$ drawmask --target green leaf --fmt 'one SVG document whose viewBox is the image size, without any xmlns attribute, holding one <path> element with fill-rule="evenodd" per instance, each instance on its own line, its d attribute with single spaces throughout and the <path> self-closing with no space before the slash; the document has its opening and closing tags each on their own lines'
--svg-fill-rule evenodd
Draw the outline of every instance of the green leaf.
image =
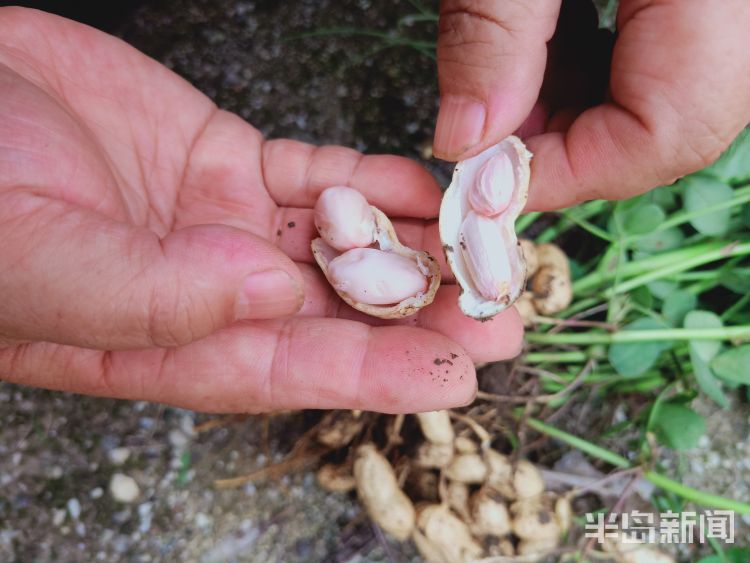
<svg viewBox="0 0 750 563">
<path fill-rule="evenodd" d="M 700 212 L 706 208 L 730 200 L 733 196 L 733 189 L 718 179 L 702 175 L 694 175 L 686 178 L 680 182 L 684 189 L 683 200 L 685 209 L 689 212 Z M 728 230 L 730 225 L 731 209 L 727 208 L 710 213 L 699 215 L 690 220 L 691 225 L 701 234 L 709 236 L 723 236 Z"/>
<path fill-rule="evenodd" d="M 702 558 L 696 563 L 747 563 L 750 559 L 750 548 L 735 547 L 724 551 L 723 556 L 718 554 L 713 555 Z"/>
<path fill-rule="evenodd" d="M 710 366 L 716 376 L 729 382 L 750 385 L 750 344 L 746 344 L 726 351 L 717 356 L 711 361 Z"/>
<path fill-rule="evenodd" d="M 627 212 L 624 218 L 623 227 L 626 233 L 633 235 L 639 235 L 649 233 L 658 227 L 665 219 L 666 215 L 662 208 L 654 203 L 646 203 Z"/>
<path fill-rule="evenodd" d="M 663 280 L 656 280 L 646 285 L 653 295 L 658 298 L 664 300 L 672 293 L 678 290 L 678 284 L 674 282 Z"/>
<path fill-rule="evenodd" d="M 606 229 L 616 235 L 641 235 L 652 231 L 663 222 L 666 216 L 662 208 L 658 205 L 649 200 L 649 194 L 620 201 L 615 204 Z"/>
<path fill-rule="evenodd" d="M 741 213 L 741 220 L 745 227 L 746 227 L 750 228 L 750 205 L 745 205 L 742 210 Z"/>
<path fill-rule="evenodd" d="M 676 227 L 672 227 L 664 230 L 654 232 L 643 236 L 636 239 L 633 245 L 636 249 L 644 252 L 655 253 L 667 250 L 671 250 L 681 246 L 685 237 L 682 231 Z"/>
<path fill-rule="evenodd" d="M 719 279 L 722 286 L 739 295 L 744 295 L 750 292 L 750 279 L 746 276 L 739 273 L 735 270 L 727 270 L 729 271 L 724 271 L 719 274 Z"/>
<path fill-rule="evenodd" d="M 571 279 L 574 281 L 582 277 L 586 273 L 583 267 L 580 262 L 574 259 L 569 259 L 570 270 L 571 274 Z"/>
<path fill-rule="evenodd" d="M 729 402 L 722 389 L 721 383 L 709 366 L 710 362 L 719 352 L 721 348 L 721 342 L 704 340 L 690 340 L 689 345 L 689 351 L 696 381 L 703 392 L 723 408 L 728 408 Z M 684 323 L 685 328 L 718 328 L 724 325 L 717 315 L 708 311 L 697 310 L 691 312 L 686 315 Z"/>
<path fill-rule="evenodd" d="M 650 309 L 653 307 L 653 303 L 654 299 L 652 294 L 648 288 L 644 286 L 641 286 L 631 291 L 629 295 L 633 302 L 634 302 L 646 309 Z"/>
<path fill-rule="evenodd" d="M 629 343 L 614 343 L 609 347 L 608 358 L 611 364 L 620 375 L 627 376 L 636 376 L 644 373 L 655 364 L 662 352 L 672 346 L 673 342 L 657 341 Z M 625 326 L 621 330 L 637 330 L 660 329 L 665 328 L 665 325 L 650 317 L 643 317 Z"/>
<path fill-rule="evenodd" d="M 704 170 L 710 173 L 725 181 L 737 182 L 750 179 L 750 128 L 747 128 L 739 134 L 732 144 L 713 165 Z"/>
<path fill-rule="evenodd" d="M 723 328 L 723 323 L 720 317 L 713 312 L 702 310 L 696 310 L 686 314 L 684 322 L 684 327 L 690 329 L 719 328 Z M 721 349 L 722 343 L 717 340 L 692 340 L 689 345 L 694 348 L 700 357 L 707 362 L 711 361 Z"/>
<path fill-rule="evenodd" d="M 706 428 L 705 420 L 697 413 L 685 405 L 674 403 L 664 403 L 656 406 L 657 410 L 654 420 L 654 427 L 656 435 L 661 443 L 676 450 L 686 450 L 696 447 L 701 436 L 705 434 Z"/>
<path fill-rule="evenodd" d="M 681 326 L 685 317 L 690 311 L 694 310 L 697 304 L 697 299 L 695 295 L 685 290 L 676 290 L 666 296 L 662 308 L 662 313 L 667 320 L 674 326 Z"/>
<path fill-rule="evenodd" d="M 675 187 L 671 185 L 672 186 L 662 186 L 653 190 L 648 194 L 652 202 L 655 203 L 664 209 L 671 210 L 677 205 L 677 199 L 675 193 Z"/>
</svg>

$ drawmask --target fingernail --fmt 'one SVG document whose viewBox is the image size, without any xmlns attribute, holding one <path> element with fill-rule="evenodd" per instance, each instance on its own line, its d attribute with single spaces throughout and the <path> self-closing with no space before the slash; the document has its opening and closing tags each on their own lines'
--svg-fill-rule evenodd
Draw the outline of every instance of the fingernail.
<svg viewBox="0 0 750 563">
<path fill-rule="evenodd" d="M 441 99 L 436 128 L 433 150 L 436 155 L 443 159 L 454 160 L 481 140 L 486 116 L 485 106 L 477 100 L 463 96 L 447 95 Z"/>
<path fill-rule="evenodd" d="M 296 313 L 301 306 L 303 299 L 303 293 L 298 283 L 284 270 L 272 269 L 251 274 L 244 279 L 235 307 L 235 319 L 255 319 L 272 318 L 290 315 Z"/>
</svg>

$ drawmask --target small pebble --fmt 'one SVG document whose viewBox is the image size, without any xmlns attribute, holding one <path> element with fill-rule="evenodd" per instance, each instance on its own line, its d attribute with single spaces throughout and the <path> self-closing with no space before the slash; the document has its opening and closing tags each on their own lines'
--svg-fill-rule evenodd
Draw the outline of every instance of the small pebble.
<svg viewBox="0 0 750 563">
<path fill-rule="evenodd" d="M 201 512 L 198 512 L 195 517 L 196 526 L 204 530 L 209 528 L 212 524 L 211 519 L 205 514 Z"/>
<path fill-rule="evenodd" d="M 108 455 L 110 461 L 113 465 L 120 466 L 124 464 L 129 458 L 131 454 L 130 450 L 125 447 L 118 447 L 111 450 Z"/>
<path fill-rule="evenodd" d="M 109 489 L 112 496 L 116 501 L 124 503 L 131 503 L 135 501 L 140 494 L 140 490 L 136 480 L 127 475 L 120 473 L 115 473 L 112 477 L 109 485 Z"/>
<path fill-rule="evenodd" d="M 96 488 L 92 489 L 89 494 L 90 498 L 95 499 L 101 498 L 103 495 L 103 490 L 100 486 Z"/>
<path fill-rule="evenodd" d="M 66 510 L 62 509 L 54 509 L 53 512 L 52 521 L 53 525 L 57 527 L 61 526 L 64 522 L 67 515 Z"/>
<path fill-rule="evenodd" d="M 50 479 L 58 479 L 62 477 L 64 473 L 64 471 L 62 467 L 58 466 L 53 466 L 49 471 L 48 475 Z"/>
<path fill-rule="evenodd" d="M 169 432 L 168 437 L 169 443 L 175 448 L 183 448 L 189 441 L 188 437 L 182 431 L 174 429 Z"/>
<path fill-rule="evenodd" d="M 80 503 L 77 498 L 72 498 L 67 501 L 67 509 L 72 519 L 77 520 L 79 519 L 81 512 L 81 507 Z"/>
<path fill-rule="evenodd" d="M 152 523 L 153 513 L 153 502 L 147 502 L 139 505 L 138 508 L 138 513 L 140 521 L 139 526 L 139 530 L 141 533 L 145 533 L 149 531 L 151 527 Z"/>
</svg>

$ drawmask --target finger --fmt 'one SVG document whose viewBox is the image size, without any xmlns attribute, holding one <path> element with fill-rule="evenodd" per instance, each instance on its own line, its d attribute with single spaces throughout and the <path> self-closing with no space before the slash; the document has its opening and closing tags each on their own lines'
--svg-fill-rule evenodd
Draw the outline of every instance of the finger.
<svg viewBox="0 0 750 563">
<path fill-rule="evenodd" d="M 437 157 L 453 161 L 473 156 L 516 130 L 530 113 L 541 89 L 546 59 L 546 43 L 553 35 L 560 7 L 560 0 L 540 0 L 532 2 L 513 0 L 443 0 L 441 4 L 437 54 L 441 102 L 436 128 L 433 150 Z"/>
<path fill-rule="evenodd" d="M 4 301 L 0 311 L 0 336 L 22 340 L 40 340 L 105 349 L 179 345 L 204 336 L 239 319 L 270 318 L 292 314 L 301 306 L 303 299 L 303 280 L 295 264 L 276 247 L 263 239 L 231 227 L 206 225 L 187 228 L 173 232 L 161 240 L 151 231 L 122 224 L 63 202 L 25 195 L 3 199 L 0 209 L 24 210 L 23 215 L 0 217 L 0 263 L 3 269 L 0 286 Z"/>
<path fill-rule="evenodd" d="M 437 216 L 441 199 L 441 192 L 434 178 L 419 164 L 406 158 L 387 155 L 374 155 L 364 156 L 355 150 L 342 147 L 330 146 L 319 147 L 291 140 L 273 140 L 263 144 L 263 167 L 266 186 L 278 205 L 290 207 L 313 207 L 320 193 L 328 187 L 340 185 L 350 186 L 362 192 L 371 204 L 378 207 L 391 216 L 416 217 L 425 218 Z"/>
<path fill-rule="evenodd" d="M 310 242 L 319 236 L 314 224 L 313 213 L 311 209 L 291 208 L 283 208 L 284 222 L 276 232 L 274 241 L 284 253 L 297 262 L 314 263 L 310 246 Z M 399 239 L 402 244 L 414 249 L 426 251 L 436 259 L 441 270 L 441 277 L 444 282 L 452 282 L 454 277 L 446 262 L 439 235 L 438 224 L 436 220 L 394 219 L 393 224 Z"/>
<path fill-rule="evenodd" d="M 458 343 L 470 356 L 476 362 L 486 362 L 503 360 L 515 357 L 520 353 L 522 345 L 523 327 L 519 316 L 515 309 L 509 309 L 485 322 L 481 322 L 466 316 L 458 307 L 459 287 L 454 285 L 442 285 L 438 291 L 432 304 L 422 309 L 415 315 L 403 319 L 387 321 L 366 315 L 348 306 L 339 298 L 319 271 L 315 267 L 302 265 L 300 269 L 305 280 L 305 303 L 298 315 L 312 317 L 328 317 L 352 320 L 376 326 L 389 326 L 402 325 L 419 327 L 437 332 Z"/>
<path fill-rule="evenodd" d="M 707 3 L 691 1 L 658 3 L 622 2 L 618 17 L 619 34 L 614 49 L 610 82 L 611 102 L 589 109 L 576 118 L 565 133 L 553 132 L 530 139 L 527 144 L 534 155 L 527 210 L 548 210 L 569 206 L 588 199 L 620 199 L 632 196 L 702 168 L 714 160 L 750 119 L 750 54 L 740 36 L 732 30 L 746 29 L 750 21 L 750 10 L 744 2 Z M 725 28 L 728 33 L 716 33 Z"/>
<path fill-rule="evenodd" d="M 102 352 L 42 343 L 0 350 L 0 372 L 16 383 L 96 395 L 163 402 L 200 411 L 223 412 L 253 412 L 284 409 L 320 408 L 331 409 L 363 409 L 390 413 L 425 411 L 465 405 L 473 399 L 477 389 L 473 362 L 460 346 L 440 334 L 413 327 L 371 327 L 350 320 L 294 318 L 281 321 L 250 321 L 230 327 L 181 348 L 134 351 Z"/>
</svg>

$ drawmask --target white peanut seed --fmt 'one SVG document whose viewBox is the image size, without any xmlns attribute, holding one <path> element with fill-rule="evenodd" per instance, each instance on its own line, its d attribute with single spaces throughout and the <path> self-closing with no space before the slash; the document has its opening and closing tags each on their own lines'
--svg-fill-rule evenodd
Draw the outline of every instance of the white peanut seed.
<svg viewBox="0 0 750 563">
<path fill-rule="evenodd" d="M 478 214 L 490 217 L 500 214 L 508 208 L 511 202 L 515 186 L 515 176 L 512 163 L 507 154 L 500 153 L 487 160 L 479 170 L 476 179 L 469 192 L 468 199 L 471 206 Z"/>
<path fill-rule="evenodd" d="M 329 187 L 321 193 L 314 209 L 314 222 L 322 238 L 333 248 L 343 251 L 355 248 L 367 247 L 374 242 L 376 236 L 375 219 L 369 204 L 362 194 L 353 188 L 343 186 Z"/>
<path fill-rule="evenodd" d="M 472 280 L 477 290 L 485 299 L 498 301 L 508 294 L 513 280 L 513 271 L 509 258 L 505 240 L 497 223 L 489 218 L 470 211 L 466 216 L 461 226 L 459 238 L 462 255 Z"/>
<path fill-rule="evenodd" d="M 329 276 L 335 288 L 357 302 L 374 305 L 394 304 L 427 291 L 428 280 L 415 261 L 395 253 L 371 248 L 354 248 L 333 259 L 329 264 Z"/>
</svg>

